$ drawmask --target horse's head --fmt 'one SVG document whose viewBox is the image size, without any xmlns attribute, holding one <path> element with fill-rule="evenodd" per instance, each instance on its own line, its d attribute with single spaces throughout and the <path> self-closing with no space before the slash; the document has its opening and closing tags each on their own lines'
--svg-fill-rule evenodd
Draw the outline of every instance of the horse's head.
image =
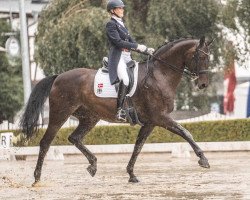
<svg viewBox="0 0 250 200">
<path fill-rule="evenodd" d="M 203 36 L 196 45 L 189 49 L 185 55 L 185 65 L 191 73 L 194 78 L 195 76 L 195 83 L 198 87 L 199 89 L 203 89 L 207 87 L 209 83 L 208 77 L 208 73 L 211 72 L 208 70 L 209 64 L 209 45 L 213 42 L 209 42 L 208 45 L 205 40 L 205 37 Z"/>
</svg>

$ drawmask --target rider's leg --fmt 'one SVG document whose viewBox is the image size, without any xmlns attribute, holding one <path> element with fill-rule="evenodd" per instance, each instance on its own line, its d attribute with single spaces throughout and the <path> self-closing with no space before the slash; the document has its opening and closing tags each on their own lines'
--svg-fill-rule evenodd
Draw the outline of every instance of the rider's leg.
<svg viewBox="0 0 250 200">
<path fill-rule="evenodd" d="M 117 113 L 117 119 L 121 121 L 126 121 L 126 113 L 124 109 L 123 110 L 123 106 L 125 98 L 125 97 L 128 91 L 129 82 L 129 78 L 127 72 L 127 66 L 125 61 L 121 55 L 121 58 L 118 65 L 117 71 L 118 77 L 120 81 L 118 92 L 117 105 L 118 112 Z"/>
<path fill-rule="evenodd" d="M 127 94 L 128 88 L 127 86 L 123 84 L 123 82 L 122 80 L 119 84 L 118 92 L 117 105 L 117 119 L 120 121 L 126 121 L 126 112 L 123 107 L 126 94 Z"/>
<path fill-rule="evenodd" d="M 126 86 L 130 85 L 129 84 L 129 77 L 127 71 L 127 63 L 129 62 L 128 57 L 127 55 L 122 53 L 121 56 L 120 60 L 117 67 L 117 74 L 120 81 L 123 81 L 123 84 Z"/>
</svg>

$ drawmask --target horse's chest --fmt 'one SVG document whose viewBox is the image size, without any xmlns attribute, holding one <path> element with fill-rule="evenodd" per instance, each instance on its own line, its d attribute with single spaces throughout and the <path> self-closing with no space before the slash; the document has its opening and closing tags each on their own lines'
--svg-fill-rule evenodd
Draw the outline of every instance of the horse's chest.
<svg viewBox="0 0 250 200">
<path fill-rule="evenodd" d="M 174 104 L 174 98 L 172 96 L 164 94 L 165 93 L 157 93 L 159 94 L 155 94 L 149 99 L 151 99 L 150 103 L 152 106 L 152 110 L 159 111 L 171 110 L 173 108 Z"/>
</svg>

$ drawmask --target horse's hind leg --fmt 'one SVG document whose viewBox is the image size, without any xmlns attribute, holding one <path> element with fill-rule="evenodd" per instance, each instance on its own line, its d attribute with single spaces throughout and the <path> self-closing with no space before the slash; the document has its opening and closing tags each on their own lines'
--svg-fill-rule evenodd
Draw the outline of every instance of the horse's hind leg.
<svg viewBox="0 0 250 200">
<path fill-rule="evenodd" d="M 71 111 L 65 108 L 62 110 L 58 112 L 54 111 L 56 106 L 50 106 L 51 111 L 50 109 L 49 122 L 48 127 L 43 137 L 40 142 L 40 149 L 36 167 L 34 173 L 35 181 L 33 184 L 34 187 L 40 180 L 42 167 L 44 160 L 44 159 L 55 136 L 58 131 L 71 114 Z M 61 110 L 58 108 L 57 108 L 57 109 Z"/>
<path fill-rule="evenodd" d="M 96 123 L 100 120 L 96 118 L 91 116 L 86 116 L 88 117 L 79 118 L 79 124 L 78 126 L 73 133 L 69 136 L 68 140 L 78 148 L 85 156 L 88 160 L 90 164 L 87 169 L 91 176 L 93 177 L 95 174 L 97 170 L 97 158 L 83 145 L 82 141 L 84 137 L 96 124 Z"/>
</svg>

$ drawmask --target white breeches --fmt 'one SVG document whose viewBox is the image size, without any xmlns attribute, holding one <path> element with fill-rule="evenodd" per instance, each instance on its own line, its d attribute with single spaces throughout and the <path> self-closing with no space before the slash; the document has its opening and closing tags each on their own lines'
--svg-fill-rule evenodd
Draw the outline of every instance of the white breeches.
<svg viewBox="0 0 250 200">
<path fill-rule="evenodd" d="M 129 85 L 129 77 L 127 71 L 127 63 L 132 60 L 131 55 L 131 53 L 129 52 L 124 52 L 124 50 L 121 54 L 121 55 L 118 65 L 117 70 L 117 74 L 120 81 L 123 81 L 123 84 L 127 86 Z"/>
</svg>

